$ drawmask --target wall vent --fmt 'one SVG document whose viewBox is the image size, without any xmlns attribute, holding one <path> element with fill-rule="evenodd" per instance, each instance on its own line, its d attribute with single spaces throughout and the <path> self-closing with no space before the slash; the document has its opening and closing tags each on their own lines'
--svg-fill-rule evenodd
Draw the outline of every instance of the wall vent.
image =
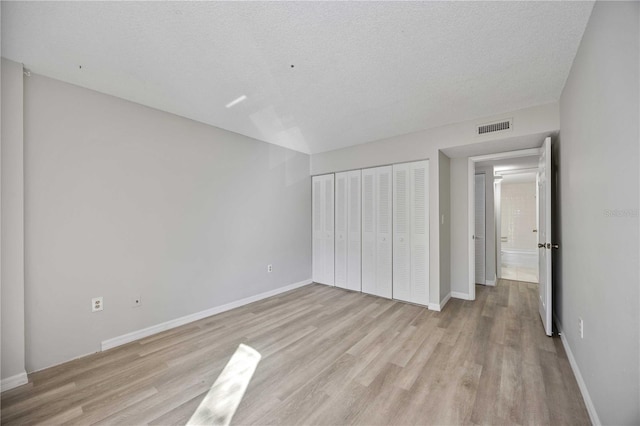
<svg viewBox="0 0 640 426">
<path fill-rule="evenodd" d="M 513 124 L 513 120 L 511 119 L 479 125 L 477 127 L 477 136 L 482 135 L 490 133 L 498 132 L 502 132 L 512 130 Z"/>
</svg>

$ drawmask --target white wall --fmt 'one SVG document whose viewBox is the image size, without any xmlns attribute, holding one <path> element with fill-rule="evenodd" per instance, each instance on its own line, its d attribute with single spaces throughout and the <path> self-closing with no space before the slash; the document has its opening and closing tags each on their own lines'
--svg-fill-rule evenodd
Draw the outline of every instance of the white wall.
<svg viewBox="0 0 640 426">
<path fill-rule="evenodd" d="M 451 262 L 450 271 L 452 296 L 464 294 L 468 296 L 469 290 L 469 248 L 468 199 L 468 158 L 452 158 L 450 166 L 450 178 L 451 228 Z"/>
<path fill-rule="evenodd" d="M 1 269 L 1 376 L 4 388 L 7 382 L 3 379 L 12 378 L 13 384 L 17 384 L 15 378 L 21 374 L 24 382 L 25 364 L 24 281 L 24 218 L 23 153 L 23 74 L 22 65 L 2 58 L 1 67 L 1 163 Z"/>
<path fill-rule="evenodd" d="M 546 135 L 559 129 L 558 105 L 553 103 L 510 112 L 495 116 L 480 118 L 476 120 L 458 123 L 345 148 L 311 155 L 311 171 L 312 175 L 425 159 L 430 159 L 430 182 L 429 186 L 430 200 L 430 297 L 433 301 L 439 300 L 447 294 L 441 294 L 440 286 L 439 185 L 439 170 L 438 151 L 442 149 L 444 153 L 451 158 L 477 155 L 528 148 L 539 145 Z M 513 131 L 500 135 L 489 135 L 475 136 L 476 125 L 512 117 L 514 124 Z M 463 262 L 468 262 L 468 252 L 464 252 L 464 257 L 456 257 L 453 247 L 453 230 L 460 227 L 467 227 L 466 210 L 464 222 L 459 221 L 458 212 L 454 211 L 452 206 L 452 220 L 451 224 L 452 236 L 451 269 L 464 268 Z M 454 188 L 453 179 L 451 185 L 451 198 L 455 191 L 467 191 L 467 181 Z M 453 174 L 453 160 L 451 165 Z M 452 275 L 452 289 L 454 280 Z"/>
<path fill-rule="evenodd" d="M 311 199 L 309 169 L 309 156 L 42 76 L 33 75 L 25 80 L 25 180 L 27 369 L 33 371 L 99 350 L 101 341 L 156 324 L 311 278 Z M 104 311 L 92 314 L 89 300 L 96 296 L 104 296 Z M 132 308 L 132 299 L 141 295 L 142 307 Z M 267 274 L 267 264 L 273 264 L 273 273 Z"/>
<path fill-rule="evenodd" d="M 561 132 L 559 141 L 554 148 L 554 155 L 559 156 L 557 175 L 559 182 L 556 198 L 560 203 L 558 211 L 560 225 L 555 240 L 561 245 L 553 264 L 557 267 L 555 281 L 555 311 L 598 416 L 603 424 L 640 424 L 639 317 L 639 189 L 638 171 L 640 167 L 639 151 L 640 83 L 640 2 L 596 2 L 560 101 Z M 578 316 L 584 319 L 584 339 L 578 336 Z"/>
</svg>

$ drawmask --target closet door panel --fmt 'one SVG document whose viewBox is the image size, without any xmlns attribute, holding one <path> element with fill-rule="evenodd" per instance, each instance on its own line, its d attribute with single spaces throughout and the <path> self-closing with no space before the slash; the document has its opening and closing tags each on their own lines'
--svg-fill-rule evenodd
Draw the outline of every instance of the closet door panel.
<svg viewBox="0 0 640 426">
<path fill-rule="evenodd" d="M 393 298 L 405 301 L 411 301 L 411 202 L 410 167 L 406 164 L 398 164 L 393 166 Z"/>
<path fill-rule="evenodd" d="M 325 176 L 323 192 L 324 196 L 323 204 L 324 210 L 324 225 L 325 237 L 324 254 L 323 258 L 324 262 L 324 283 L 330 285 L 334 285 L 334 175 L 330 174 Z"/>
<path fill-rule="evenodd" d="M 348 172 L 335 174 L 335 286 L 347 289 L 348 259 L 348 232 L 347 225 L 349 204 L 348 203 Z"/>
<path fill-rule="evenodd" d="M 362 232 L 361 236 L 362 240 L 361 269 L 361 284 L 362 292 L 372 294 L 376 294 L 376 216 L 375 212 L 376 198 L 375 184 L 376 182 L 376 173 L 375 169 L 364 169 L 362 172 L 362 202 L 361 206 L 362 212 Z"/>
<path fill-rule="evenodd" d="M 348 240 L 347 273 L 347 288 L 351 290 L 361 291 L 361 189 L 361 171 L 357 170 L 348 173 L 347 197 L 348 207 L 347 216 Z"/>
<path fill-rule="evenodd" d="M 428 184 L 428 161 L 421 161 L 410 164 L 411 176 L 411 291 L 410 301 L 417 304 L 428 305 L 429 299 L 429 219 Z"/>
<path fill-rule="evenodd" d="M 322 206 L 322 192 L 323 178 L 315 175 L 312 179 L 312 224 L 313 228 L 312 233 L 312 280 L 315 282 L 322 282 L 324 278 L 324 226 L 322 218 L 323 209 Z"/>
<path fill-rule="evenodd" d="M 377 244 L 376 249 L 376 295 L 387 298 L 392 298 L 392 167 L 390 166 L 376 168 L 376 193 L 377 197 L 376 210 L 377 215 L 376 220 L 376 240 Z"/>
</svg>

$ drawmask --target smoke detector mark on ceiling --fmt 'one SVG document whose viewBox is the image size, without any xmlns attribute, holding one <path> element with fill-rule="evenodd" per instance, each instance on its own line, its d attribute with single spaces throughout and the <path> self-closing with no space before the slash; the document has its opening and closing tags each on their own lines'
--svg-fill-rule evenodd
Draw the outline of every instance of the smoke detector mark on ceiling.
<svg viewBox="0 0 640 426">
<path fill-rule="evenodd" d="M 504 132 L 511 131 L 513 128 L 513 119 L 511 118 L 507 120 L 504 120 L 478 125 L 476 131 L 476 135 L 479 136 L 489 133 Z"/>
</svg>

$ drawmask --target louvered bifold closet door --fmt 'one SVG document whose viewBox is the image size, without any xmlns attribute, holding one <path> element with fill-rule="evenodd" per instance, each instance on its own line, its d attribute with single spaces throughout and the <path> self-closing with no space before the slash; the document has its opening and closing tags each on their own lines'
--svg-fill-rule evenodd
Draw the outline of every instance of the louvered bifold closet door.
<svg viewBox="0 0 640 426">
<path fill-rule="evenodd" d="M 324 225 L 322 218 L 324 209 L 322 204 L 323 192 L 323 176 L 314 176 L 312 179 L 312 224 L 313 228 L 312 233 L 312 280 L 315 282 L 322 282 L 324 279 Z"/>
<path fill-rule="evenodd" d="M 394 231 L 393 242 L 393 298 L 399 300 L 428 306 L 429 290 L 429 258 L 428 189 L 428 160 L 410 163 L 393 165 L 393 212 L 394 220 L 393 227 Z"/>
<path fill-rule="evenodd" d="M 348 249 L 347 272 L 347 288 L 356 291 L 361 291 L 361 189 L 361 170 L 348 172 L 347 201 L 348 199 L 348 220 L 347 224 L 348 232 Z"/>
<path fill-rule="evenodd" d="M 390 166 L 376 168 L 376 238 L 377 242 L 376 249 L 376 291 L 376 295 L 387 298 L 392 298 L 392 167 Z"/>
<path fill-rule="evenodd" d="M 315 176 L 312 179 L 312 223 L 313 227 L 312 234 L 312 278 L 314 282 L 332 285 L 334 284 L 334 181 L 334 174 L 329 175 Z"/>
<path fill-rule="evenodd" d="M 328 285 L 334 285 L 334 220 L 334 177 L 333 173 L 328 175 L 325 175 L 323 191 L 323 199 L 324 215 L 323 213 L 325 238 L 324 245 L 324 254 L 323 258 L 324 264 L 324 281 L 321 282 Z"/>
<path fill-rule="evenodd" d="M 376 203 L 376 169 L 362 169 L 362 233 L 361 286 L 362 292 L 370 294 L 376 294 L 376 213 L 375 209 Z"/>
<path fill-rule="evenodd" d="M 347 224 L 349 203 L 348 200 L 348 172 L 335 173 L 335 286 L 343 288 L 347 288 L 348 261 L 348 241 L 349 237 Z"/>
<path fill-rule="evenodd" d="M 429 212 L 428 183 L 429 165 L 428 161 L 420 161 L 409 164 L 411 174 L 410 178 L 411 188 L 411 289 L 410 302 L 428 306 L 429 298 Z"/>
<path fill-rule="evenodd" d="M 411 301 L 411 204 L 410 165 L 405 163 L 393 165 L 393 298 L 404 301 Z"/>
</svg>

